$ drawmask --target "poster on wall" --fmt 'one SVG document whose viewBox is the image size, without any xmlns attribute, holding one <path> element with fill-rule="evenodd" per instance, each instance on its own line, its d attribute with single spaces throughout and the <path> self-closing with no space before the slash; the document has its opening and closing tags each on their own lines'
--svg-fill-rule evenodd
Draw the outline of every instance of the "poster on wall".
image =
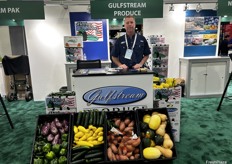
<svg viewBox="0 0 232 164">
<path fill-rule="evenodd" d="M 185 20 L 185 25 L 184 52 L 184 57 L 205 56 L 215 56 L 216 54 L 218 39 L 219 17 L 217 16 L 204 16 L 204 13 L 201 17 L 201 15 L 196 16 L 190 15 L 192 16 L 187 16 Z M 208 12 L 208 10 L 206 14 L 210 13 Z"/>
<path fill-rule="evenodd" d="M 78 36 L 83 36 L 83 41 L 103 41 L 103 25 L 102 21 L 75 21 L 75 34 Z"/>
</svg>

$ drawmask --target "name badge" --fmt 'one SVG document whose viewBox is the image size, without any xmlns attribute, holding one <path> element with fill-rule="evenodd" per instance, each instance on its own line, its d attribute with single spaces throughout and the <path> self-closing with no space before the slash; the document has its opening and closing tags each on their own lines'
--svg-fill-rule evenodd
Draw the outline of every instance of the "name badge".
<svg viewBox="0 0 232 164">
<path fill-rule="evenodd" d="M 131 59 L 133 51 L 132 49 L 127 49 L 126 51 L 125 58 L 127 59 Z"/>
</svg>

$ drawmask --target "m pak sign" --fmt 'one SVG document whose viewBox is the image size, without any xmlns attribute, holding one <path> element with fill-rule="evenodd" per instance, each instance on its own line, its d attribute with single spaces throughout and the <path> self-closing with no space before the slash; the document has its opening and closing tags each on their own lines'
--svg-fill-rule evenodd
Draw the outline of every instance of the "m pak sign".
<svg viewBox="0 0 232 164">
<path fill-rule="evenodd" d="M 222 16 L 226 15 L 228 16 L 232 16 L 232 0 L 218 0 L 218 9 L 217 14 L 218 16 Z"/>
<path fill-rule="evenodd" d="M 0 4 L 0 19 L 6 20 L 7 19 L 44 19 L 44 2 L 42 1 L 1 1 Z"/>
<path fill-rule="evenodd" d="M 91 16 L 92 18 L 101 19 L 124 18 L 126 16 L 131 15 L 137 18 L 162 18 L 163 16 L 163 0 L 142 0 L 144 1 L 138 0 L 92 0 L 90 1 L 91 7 Z"/>
</svg>

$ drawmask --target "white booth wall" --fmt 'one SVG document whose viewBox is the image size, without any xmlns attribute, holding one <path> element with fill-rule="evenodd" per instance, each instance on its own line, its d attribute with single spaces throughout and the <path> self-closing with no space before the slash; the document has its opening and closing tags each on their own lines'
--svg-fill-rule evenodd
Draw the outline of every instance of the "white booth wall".
<svg viewBox="0 0 232 164">
<path fill-rule="evenodd" d="M 61 86 L 67 86 L 65 70 L 65 51 L 62 37 L 71 35 L 69 12 L 88 12 L 88 6 L 70 6 L 68 9 L 64 9 L 63 6 L 45 6 L 45 20 L 25 20 L 25 27 L 28 50 L 31 72 L 31 76 L 34 98 L 35 101 L 44 101 L 47 95 L 52 92 L 58 91 Z M 183 4 L 175 4 L 175 11 L 169 12 L 169 5 L 164 5 L 164 18 L 160 18 L 144 19 L 143 24 L 143 28 L 144 36 L 153 35 L 163 35 L 166 39 L 166 43 L 170 45 L 169 54 L 169 66 L 168 77 L 179 77 L 179 57 L 183 57 L 184 43 L 184 33 L 185 13 L 183 10 Z M 202 9 L 213 9 L 216 4 L 202 4 Z M 192 6 L 195 8 L 196 4 Z"/>
<path fill-rule="evenodd" d="M 185 11 L 183 11 L 185 4 L 174 4 L 174 11 L 169 11 L 169 9 L 170 5 L 166 4 L 168 5 L 164 5 L 163 12 L 163 18 L 154 18 L 144 19 L 143 22 L 143 30 L 144 36 L 155 35 L 161 35 L 165 37 L 165 43 L 170 45 L 169 46 L 169 51 L 168 70 L 168 77 L 179 77 L 179 58 L 184 56 L 184 42 L 185 20 Z M 214 9 L 215 7 L 215 3 L 210 4 L 203 3 L 205 4 L 201 4 L 203 10 L 204 9 Z M 189 9 L 195 10 L 197 4 L 189 4 Z"/>
</svg>

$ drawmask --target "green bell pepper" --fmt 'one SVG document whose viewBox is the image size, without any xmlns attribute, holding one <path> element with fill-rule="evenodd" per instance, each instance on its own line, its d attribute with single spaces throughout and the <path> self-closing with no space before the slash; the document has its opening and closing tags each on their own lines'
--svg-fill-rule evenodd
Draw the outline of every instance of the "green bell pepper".
<svg viewBox="0 0 232 164">
<path fill-rule="evenodd" d="M 58 161 L 58 159 L 56 158 L 52 160 L 51 160 L 50 164 L 59 164 Z"/>
<path fill-rule="evenodd" d="M 61 145 L 59 144 L 54 144 L 52 147 L 52 151 L 56 154 L 57 154 L 61 151 L 60 150 Z"/>
<path fill-rule="evenodd" d="M 59 154 L 62 156 L 65 156 L 67 152 L 68 151 L 64 148 L 61 149 Z"/>
<path fill-rule="evenodd" d="M 67 148 L 68 146 L 68 142 L 64 141 L 61 143 L 61 147 L 63 148 Z"/>
<path fill-rule="evenodd" d="M 54 159 L 55 155 L 56 154 L 52 151 L 49 151 L 46 155 L 46 159 L 50 160 Z"/>
<path fill-rule="evenodd" d="M 61 137 L 62 142 L 63 141 L 67 141 L 68 139 L 68 134 L 67 133 L 63 133 Z"/>
<path fill-rule="evenodd" d="M 50 151 L 51 149 L 51 144 L 50 143 L 46 143 L 43 147 L 44 148 L 42 148 L 44 153 L 46 153 Z"/>
<path fill-rule="evenodd" d="M 34 162 L 32 163 L 37 164 L 43 164 L 43 159 L 39 158 L 34 158 Z"/>
<path fill-rule="evenodd" d="M 59 159 L 59 164 L 67 164 L 67 158 L 64 156 L 60 156 Z"/>
</svg>

